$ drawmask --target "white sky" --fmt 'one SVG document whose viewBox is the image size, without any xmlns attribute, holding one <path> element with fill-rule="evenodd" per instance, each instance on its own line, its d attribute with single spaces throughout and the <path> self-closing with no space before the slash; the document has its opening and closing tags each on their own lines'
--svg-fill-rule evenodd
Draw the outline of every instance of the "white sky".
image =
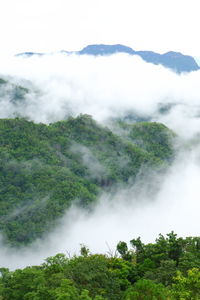
<svg viewBox="0 0 200 300">
<path fill-rule="evenodd" d="M 78 50 L 89 44 L 96 43 L 106 43 L 110 44 L 119 43 L 129 46 L 136 50 L 151 50 L 163 53 L 169 50 L 180 51 L 183 53 L 195 56 L 200 56 L 199 30 L 200 26 L 200 20 L 199 16 L 200 8 L 200 0 L 86 0 L 0 0 L 0 32 L 1 42 L 0 53 L 17 53 L 27 51 L 34 51 L 43 52 L 62 50 Z"/>
</svg>

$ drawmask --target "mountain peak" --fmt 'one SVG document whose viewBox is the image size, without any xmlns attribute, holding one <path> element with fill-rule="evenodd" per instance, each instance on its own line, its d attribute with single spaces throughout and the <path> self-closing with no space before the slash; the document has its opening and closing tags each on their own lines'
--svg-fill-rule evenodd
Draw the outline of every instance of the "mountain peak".
<svg viewBox="0 0 200 300">
<path fill-rule="evenodd" d="M 144 61 L 158 65 L 159 64 L 165 67 L 169 68 L 178 73 L 194 71 L 199 70 L 200 68 L 193 57 L 188 55 L 184 55 L 179 52 L 170 51 L 166 53 L 162 54 L 157 53 L 152 51 L 136 51 L 129 47 L 119 44 L 110 45 L 102 44 L 93 44 L 87 46 L 77 53 L 81 55 L 85 54 L 97 56 L 98 55 L 110 55 L 118 53 L 127 53 L 131 55 L 137 55 L 141 57 Z"/>
<path fill-rule="evenodd" d="M 82 54 L 100 55 L 104 55 L 108 54 L 109 55 L 117 53 L 123 53 L 134 54 L 135 51 L 131 48 L 120 44 L 109 45 L 103 44 L 93 44 L 87 46 L 77 53 Z"/>
<path fill-rule="evenodd" d="M 130 55 L 137 55 L 141 57 L 145 62 L 152 63 L 156 65 L 161 65 L 174 71 L 177 73 L 188 72 L 199 70 L 200 68 L 199 66 L 193 57 L 188 55 L 185 55 L 179 52 L 170 51 L 163 54 L 161 54 L 151 51 L 135 51 L 130 47 L 120 44 L 115 44 L 111 45 L 105 44 L 92 44 L 85 47 L 79 51 L 67 51 L 63 50 L 59 52 L 70 56 L 71 54 L 86 55 L 101 56 L 112 55 L 118 53 L 126 53 Z M 46 54 L 42 53 L 26 52 L 24 53 L 17 54 L 17 56 L 23 56 L 30 57 L 34 55 L 41 56 Z"/>
</svg>

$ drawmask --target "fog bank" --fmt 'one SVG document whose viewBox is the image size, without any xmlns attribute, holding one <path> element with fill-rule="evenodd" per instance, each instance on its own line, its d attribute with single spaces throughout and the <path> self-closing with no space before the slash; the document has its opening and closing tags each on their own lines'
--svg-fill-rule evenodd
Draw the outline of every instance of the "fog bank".
<svg viewBox="0 0 200 300">
<path fill-rule="evenodd" d="M 180 137 L 181 148 L 174 162 L 160 182 L 160 190 L 156 193 L 144 193 L 145 184 L 138 193 L 138 186 L 131 185 L 122 189 L 117 188 L 114 194 L 102 194 L 92 214 L 88 214 L 76 207 L 72 207 L 60 221 L 59 226 L 42 240 L 37 241 L 29 248 L 18 251 L 9 249 L 2 245 L 0 251 L 0 266 L 14 268 L 39 263 L 48 256 L 61 252 L 72 255 L 80 250 L 80 244 L 86 244 L 92 252 L 115 252 L 116 244 L 121 240 L 128 241 L 139 236 L 146 242 L 153 242 L 159 233 L 166 234 L 173 230 L 180 236 L 199 235 L 199 229 L 200 191 L 199 187 L 200 169 L 199 141 L 200 125 L 200 71 L 179 75 L 163 67 L 146 63 L 137 57 L 121 54 L 105 57 L 96 57 L 58 54 L 42 57 L 24 58 L 20 57 L 8 58 L 0 61 L 1 78 L 10 82 L 1 86 L 0 93 L 0 118 L 22 116 L 37 122 L 49 123 L 64 119 L 71 115 L 76 116 L 82 113 L 90 114 L 103 125 L 108 124 L 111 118 L 128 118 L 134 122 L 137 118 L 162 122 L 177 133 Z M 21 86 L 27 89 L 23 99 L 15 102 L 12 97 L 12 90 L 15 85 Z M 83 158 L 87 162 L 91 155 L 82 148 Z M 160 181 L 155 173 L 155 181 Z"/>
<path fill-rule="evenodd" d="M 104 57 L 100 57 L 59 54 L 41 56 L 0 58 L 0 77 L 8 80 L 10 84 L 1 86 L 0 103 L 1 107 L 0 118 L 24 116 L 37 122 L 51 123 L 65 118 L 71 115 L 76 116 L 81 113 L 90 114 L 97 120 L 103 123 L 110 118 L 123 117 L 131 114 L 141 118 L 145 118 L 162 122 L 183 136 L 189 136 L 194 133 L 198 132 L 200 109 L 199 101 L 200 97 L 199 83 L 200 79 L 200 71 L 179 75 L 163 67 L 144 62 L 140 57 L 123 54 L 118 54 Z M 28 89 L 23 99 L 13 102 L 11 91 L 13 87 L 11 83 Z"/>
<path fill-rule="evenodd" d="M 199 201 L 200 195 L 199 185 L 200 171 L 200 164 L 199 147 L 180 154 L 173 166 L 168 171 L 162 179 L 160 188 L 158 192 L 154 194 L 142 191 L 138 194 L 137 186 L 132 186 L 119 190 L 113 195 L 103 194 L 100 199 L 92 214 L 90 214 L 76 207 L 72 207 L 65 215 L 60 222 L 59 226 L 42 240 L 38 240 L 30 247 L 18 251 L 9 249 L 1 245 L 0 265 L 11 268 L 11 269 L 41 263 L 44 258 L 55 254 L 61 252 L 71 256 L 75 254 L 79 254 L 80 244 L 87 245 L 92 253 L 110 253 L 115 254 L 116 246 L 120 240 L 128 242 L 132 239 L 140 236 L 143 242 L 152 242 L 158 237 L 159 233 L 166 234 L 173 230 L 180 236 L 198 236 L 200 223 L 199 218 L 199 213 L 200 205 Z"/>
</svg>

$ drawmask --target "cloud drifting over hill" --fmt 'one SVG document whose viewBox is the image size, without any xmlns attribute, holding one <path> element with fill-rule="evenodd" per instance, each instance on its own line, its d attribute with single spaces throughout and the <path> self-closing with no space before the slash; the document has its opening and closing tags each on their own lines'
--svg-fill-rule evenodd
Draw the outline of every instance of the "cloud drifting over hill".
<svg viewBox="0 0 200 300">
<path fill-rule="evenodd" d="M 181 134 L 190 134 L 197 131 L 199 120 L 198 116 L 200 91 L 198 86 L 199 82 L 200 72 L 192 72 L 188 74 L 178 75 L 169 70 L 162 67 L 146 63 L 138 57 L 134 57 L 124 54 L 119 54 L 106 57 L 98 57 L 58 54 L 39 57 L 35 56 L 28 58 L 17 57 L 1 60 L 1 72 L 0 76 L 15 84 L 20 85 L 30 90 L 25 96 L 24 101 L 13 103 L 11 96 L 7 91 L 13 87 L 8 85 L 1 88 L 1 92 L 0 103 L 2 108 L 0 114 L 0 118 L 11 117 L 18 115 L 27 117 L 37 122 L 43 122 L 47 123 L 56 121 L 65 118 L 69 115 L 77 115 L 81 113 L 91 114 L 95 119 L 102 122 L 111 117 L 123 117 L 131 113 L 144 117 L 162 121 L 168 126 Z M 167 105 L 168 109 L 167 113 L 160 114 L 158 109 L 162 110 Z M 182 131 L 185 122 L 187 122 L 187 127 Z"/>
<path fill-rule="evenodd" d="M 105 194 L 100 197 L 99 203 L 90 216 L 74 206 L 68 211 L 61 221 L 60 226 L 43 241 L 36 242 L 31 249 L 20 250 L 20 252 L 12 252 L 2 246 L 0 265 L 14 267 L 35 263 L 47 256 L 62 251 L 77 251 L 81 242 L 88 245 L 92 251 L 108 251 L 107 242 L 112 250 L 119 240 L 129 240 L 134 237 L 141 236 L 146 241 L 151 241 L 160 233 L 164 234 L 172 230 L 181 235 L 198 235 L 199 221 L 198 215 L 199 209 L 199 181 L 200 173 L 199 150 L 200 114 L 200 91 L 199 87 L 200 71 L 179 75 L 165 68 L 146 63 L 140 58 L 122 54 L 105 57 L 97 57 L 57 54 L 40 57 L 25 58 L 21 57 L 8 58 L 0 61 L 1 71 L 0 77 L 9 82 L 0 85 L 0 117 L 3 118 L 19 116 L 26 117 L 36 122 L 50 123 L 66 118 L 70 115 L 76 116 L 81 113 L 91 114 L 98 121 L 103 124 L 108 124 L 111 118 L 144 119 L 162 122 L 177 133 L 181 138 L 182 150 L 177 154 L 177 158 L 163 178 L 158 193 L 152 194 L 145 193 L 142 189 L 139 194 L 136 185 L 117 190 L 114 194 Z M 24 87 L 23 96 L 16 101 L 13 100 L 13 89 L 17 86 Z M 155 181 L 160 179 L 155 176 Z"/>
<path fill-rule="evenodd" d="M 75 206 L 70 209 L 60 221 L 60 224 L 42 240 L 38 240 L 30 247 L 18 250 L 9 249 L 1 245 L 1 257 L 0 262 L 1 266 L 12 268 L 17 268 L 40 263 L 48 256 L 54 255 L 59 252 L 72 255 L 79 252 L 81 244 L 87 245 L 92 253 L 110 253 L 115 254 L 115 248 L 117 243 L 121 240 L 128 242 L 133 238 L 140 236 L 144 242 L 152 242 L 158 237 L 159 233 L 166 234 L 173 230 L 180 236 L 198 236 L 199 232 L 199 186 L 200 166 L 198 154 L 199 148 L 189 152 L 180 154 L 176 161 L 162 179 L 160 188 L 158 193 L 154 194 L 142 191 L 138 192 L 137 185 L 122 189 L 116 190 L 114 194 L 104 194 L 100 197 L 99 201 L 92 214 L 82 210 Z M 159 180 L 156 176 L 152 180 Z"/>
</svg>

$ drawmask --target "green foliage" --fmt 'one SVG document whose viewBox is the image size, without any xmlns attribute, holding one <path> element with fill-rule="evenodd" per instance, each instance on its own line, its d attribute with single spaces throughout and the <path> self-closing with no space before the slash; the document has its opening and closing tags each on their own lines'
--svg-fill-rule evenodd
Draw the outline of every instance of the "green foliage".
<svg viewBox="0 0 200 300">
<path fill-rule="evenodd" d="M 121 242 L 121 240 L 117 245 L 117 250 L 123 259 L 128 261 L 131 260 L 132 260 L 132 254 L 128 249 L 128 247 L 126 243 L 125 242 Z"/>
<path fill-rule="evenodd" d="M 174 279 L 175 283 L 172 286 L 172 295 L 176 298 L 174 299 L 187 300 L 196 300 L 200 299 L 200 269 L 194 268 L 187 271 L 187 276 L 185 276 L 179 271 L 178 270 L 177 275 Z"/>
<path fill-rule="evenodd" d="M 117 245 L 117 249 L 123 259 L 126 260 L 126 254 L 128 253 L 130 257 L 129 261 L 135 262 L 136 270 L 138 278 L 144 278 L 152 280 L 157 283 L 161 283 L 167 286 L 171 285 L 175 276 L 177 271 L 181 271 L 185 276 L 189 269 L 195 268 L 199 269 L 200 259 L 200 250 L 199 245 L 200 237 L 186 237 L 185 239 L 177 237 L 177 235 L 173 231 L 165 237 L 160 234 L 158 239 L 156 239 L 156 243 L 143 244 L 140 238 L 130 240 L 130 243 L 133 249 L 129 250 L 125 242 L 121 242 Z"/>
<path fill-rule="evenodd" d="M 148 147 L 145 148 L 136 143 L 118 136 L 108 129 L 99 125 L 89 115 L 81 115 L 77 118 L 73 118 L 48 125 L 38 124 L 22 119 L 0 119 L 0 229 L 5 241 L 14 246 L 22 246 L 29 243 L 42 236 L 47 230 L 56 225 L 57 221 L 74 202 L 84 208 L 90 208 L 103 188 L 107 190 L 117 184 L 128 183 L 130 179 L 134 181 L 139 173 L 142 178 L 148 169 L 157 170 L 165 166 L 163 158 L 168 158 L 172 153 L 169 143 L 169 135 L 164 133 L 169 131 L 160 124 L 153 123 L 153 125 L 146 123 L 141 126 L 147 129 L 144 135 L 144 130 L 139 130 L 143 139 L 147 141 Z M 157 140 L 156 131 L 160 131 L 163 148 L 156 148 Z M 27 91 L 18 86 L 19 97 Z M 139 127 L 134 124 L 133 129 Z"/>
<path fill-rule="evenodd" d="M 171 160 L 173 156 L 172 140 L 175 138 L 175 134 L 169 129 L 164 125 L 159 123 L 153 122 L 140 122 L 133 124 L 129 125 L 121 122 L 120 125 L 124 130 L 128 132 L 128 138 L 137 145 L 149 153 L 158 158 L 164 160 Z"/>
<path fill-rule="evenodd" d="M 90 255 L 84 257 L 82 256 L 71 259 L 67 265 L 65 269 L 65 275 L 72 280 L 77 288 L 89 290 L 92 297 L 99 295 L 106 298 L 111 300 L 115 300 L 120 299 L 120 282 L 116 274 L 109 269 L 110 266 L 108 258 L 104 255 Z"/>
<path fill-rule="evenodd" d="M 81 255 L 85 257 L 89 255 L 89 247 L 88 249 L 85 245 L 81 245 L 81 247 L 80 251 Z"/>
<path fill-rule="evenodd" d="M 125 242 L 119 242 L 117 247 L 124 259 L 116 256 L 112 257 L 100 254 L 89 254 L 89 250 L 85 247 L 87 251 L 86 255 L 76 256 L 68 258 L 62 253 L 47 258 L 43 264 L 39 266 L 34 266 L 16 270 L 11 272 L 5 268 L 0 268 L 0 300 L 67 300 L 196 300 L 200 299 L 200 269 L 196 267 L 190 269 L 191 261 L 184 261 L 184 272 L 181 271 L 182 266 L 181 259 L 187 254 L 194 258 L 193 264 L 199 263 L 200 259 L 198 249 L 198 243 L 199 239 L 196 237 L 178 238 L 172 231 L 166 238 L 161 234 L 155 243 L 145 244 L 139 239 L 133 239 L 131 242 L 133 249 L 129 250 Z M 178 252 L 180 256 L 178 261 L 170 259 L 171 254 L 170 250 L 172 239 L 174 245 L 181 240 L 182 250 Z M 164 253 L 161 261 L 155 254 Z M 126 255 L 128 252 L 132 259 L 127 259 Z M 140 259 L 136 260 L 139 253 Z M 141 255 L 141 245 L 143 258 Z"/>
<path fill-rule="evenodd" d="M 124 300 L 165 300 L 169 299 L 168 297 L 169 293 L 165 287 L 161 284 L 156 284 L 152 281 L 144 279 L 140 279 L 142 280 L 138 280 L 131 288 L 126 291 L 124 298 Z"/>
</svg>

